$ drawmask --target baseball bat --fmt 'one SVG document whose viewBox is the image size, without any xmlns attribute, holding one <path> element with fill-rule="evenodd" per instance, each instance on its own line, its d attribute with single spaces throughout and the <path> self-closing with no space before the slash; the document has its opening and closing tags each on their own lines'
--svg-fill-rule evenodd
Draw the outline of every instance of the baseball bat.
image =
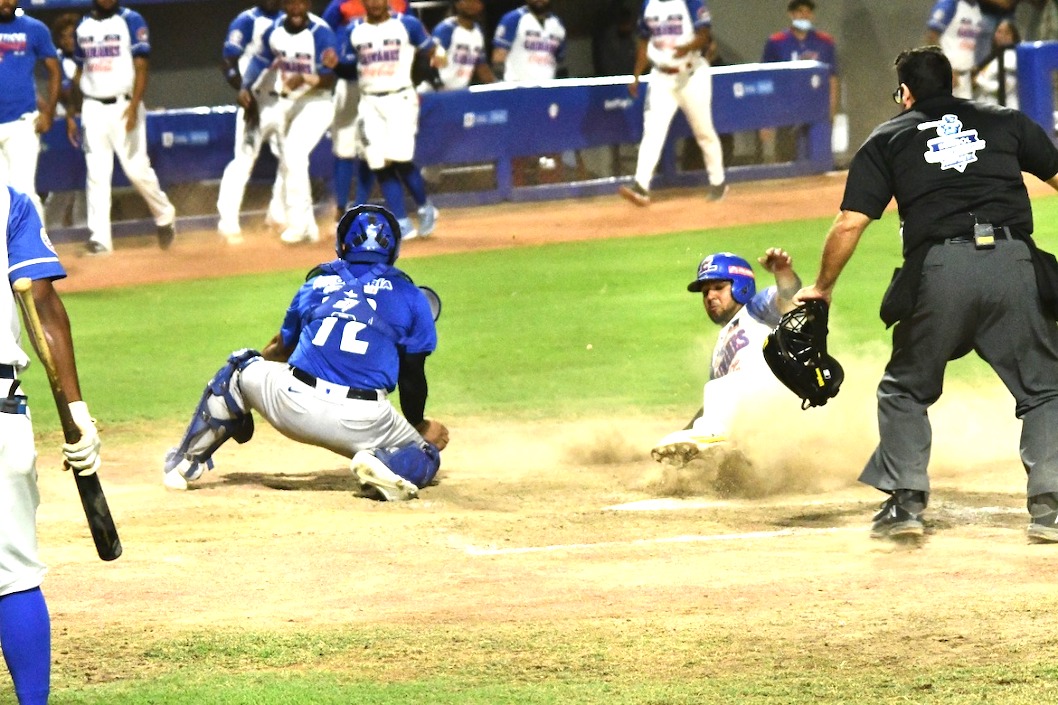
<svg viewBox="0 0 1058 705">
<path fill-rule="evenodd" d="M 81 432 L 73 419 L 66 396 L 58 376 L 58 372 L 31 293 L 32 281 L 28 278 L 19 278 L 12 285 L 27 324 L 32 342 L 45 369 L 53 395 L 66 443 L 75 443 L 81 439 Z M 76 470 L 71 469 L 96 549 L 101 560 L 110 561 L 122 555 L 122 546 L 97 473 L 82 477 Z"/>
</svg>

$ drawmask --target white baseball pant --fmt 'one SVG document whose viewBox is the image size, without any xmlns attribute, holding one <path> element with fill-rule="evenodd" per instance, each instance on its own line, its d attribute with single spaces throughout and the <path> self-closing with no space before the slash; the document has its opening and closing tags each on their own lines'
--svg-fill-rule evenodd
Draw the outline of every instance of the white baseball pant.
<svg viewBox="0 0 1058 705">
<path fill-rule="evenodd" d="M 40 144 L 40 139 L 35 128 L 38 112 L 25 113 L 17 120 L 0 124 L 0 183 L 7 184 L 29 196 L 43 221 L 43 206 L 37 194 L 35 181 Z"/>
<path fill-rule="evenodd" d="M 724 169 L 721 145 L 713 124 L 711 103 L 712 85 L 710 67 L 704 62 L 696 68 L 669 74 L 655 68 L 651 73 L 645 102 L 643 136 L 639 149 L 635 177 L 637 183 L 648 189 L 663 148 L 671 122 L 677 109 L 682 110 L 703 153 L 710 185 L 718 185 L 724 182 Z"/>
<path fill-rule="evenodd" d="M 334 106 L 329 95 L 315 94 L 292 102 L 281 97 L 278 104 L 286 118 L 286 127 L 280 138 L 280 168 L 285 182 L 287 226 L 289 232 L 319 235 L 313 207 L 309 169 L 309 156 L 333 122 Z"/>
<path fill-rule="evenodd" d="M 40 499 L 37 485 L 36 456 L 32 424 L 29 414 L 0 413 L 0 438 L 5 439 L 0 449 L 0 534 L 3 545 L 0 549 L 0 596 L 36 588 L 41 584 L 46 568 L 39 560 L 36 530 L 36 512 Z M 0 394 L 8 395 L 12 380 L 0 380 Z"/>
<path fill-rule="evenodd" d="M 146 134 L 146 112 L 141 105 L 133 131 L 126 131 L 124 113 L 129 103 L 128 98 L 120 97 L 113 103 L 105 103 L 88 98 L 84 100 L 82 112 L 83 143 L 87 170 L 86 196 L 87 200 L 87 223 L 93 240 L 112 250 L 111 211 L 113 165 L 115 154 L 127 178 L 144 199 L 158 226 L 171 224 L 175 217 L 175 209 L 162 189 L 148 157 Z"/>
<path fill-rule="evenodd" d="M 372 170 L 381 170 L 389 162 L 408 162 L 413 161 L 419 117 L 419 96 L 412 87 L 401 91 L 379 95 L 361 93 L 358 121 L 361 130 L 362 152 L 361 157 L 365 159 Z"/>
<path fill-rule="evenodd" d="M 240 231 L 239 218 L 246 187 L 263 144 L 267 140 L 275 157 L 280 161 L 279 146 L 280 118 L 286 117 L 278 115 L 275 98 L 257 95 L 259 118 L 257 127 L 248 130 L 245 121 L 245 111 L 241 107 L 237 109 L 235 117 L 235 141 L 233 158 L 225 168 L 220 182 L 217 204 L 219 219 L 218 228 L 225 232 L 236 232 Z M 269 216 L 273 221 L 285 223 L 285 186 L 281 170 L 277 170 L 268 211 Z"/>
<path fill-rule="evenodd" d="M 360 96 L 359 86 L 354 82 L 346 80 L 337 80 L 333 97 L 335 112 L 331 133 L 334 155 L 341 159 L 350 159 L 357 156 L 357 125 L 356 121 Z"/>
</svg>

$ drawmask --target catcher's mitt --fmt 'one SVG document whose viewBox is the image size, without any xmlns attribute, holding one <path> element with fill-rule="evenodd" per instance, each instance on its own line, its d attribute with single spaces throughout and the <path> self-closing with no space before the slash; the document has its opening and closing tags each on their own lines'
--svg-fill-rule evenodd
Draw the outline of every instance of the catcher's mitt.
<svg viewBox="0 0 1058 705">
<path fill-rule="evenodd" d="M 844 377 L 842 366 L 827 353 L 828 315 L 828 304 L 822 300 L 808 300 L 802 305 L 782 316 L 779 324 L 766 340 L 763 349 L 763 355 L 771 370 L 780 381 L 802 399 L 802 409 L 824 405 L 837 394 Z"/>
</svg>

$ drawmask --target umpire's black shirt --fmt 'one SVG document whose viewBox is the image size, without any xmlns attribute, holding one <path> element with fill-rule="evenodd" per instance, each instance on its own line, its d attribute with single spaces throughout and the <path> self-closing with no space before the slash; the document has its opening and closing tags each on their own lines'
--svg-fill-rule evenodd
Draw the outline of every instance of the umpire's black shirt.
<svg viewBox="0 0 1058 705">
<path fill-rule="evenodd" d="M 1021 112 L 1004 107 L 982 104 L 945 95 L 917 101 L 911 108 L 876 128 L 852 159 L 841 209 L 855 211 L 878 220 L 894 195 L 897 202 L 903 233 L 903 252 L 905 256 L 922 242 L 972 235 L 974 222 L 1006 226 L 1016 233 L 1031 234 L 1033 228 L 1031 207 L 1021 171 L 1031 173 L 1044 181 L 1058 174 L 1058 151 L 1042 128 Z"/>
</svg>

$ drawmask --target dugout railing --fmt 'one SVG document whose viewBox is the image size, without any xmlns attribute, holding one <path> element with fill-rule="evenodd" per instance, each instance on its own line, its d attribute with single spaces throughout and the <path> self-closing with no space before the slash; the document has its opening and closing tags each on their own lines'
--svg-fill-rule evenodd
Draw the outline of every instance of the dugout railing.
<svg viewBox="0 0 1058 705">
<path fill-rule="evenodd" d="M 556 80 L 538 85 L 496 84 L 422 95 L 417 160 L 435 178 L 458 187 L 436 191 L 433 198 L 442 207 L 579 197 L 615 192 L 618 185 L 630 181 L 631 165 L 614 170 L 579 168 L 546 183 L 527 183 L 519 178 L 518 165 L 552 157 L 578 165 L 580 155 L 592 150 L 623 149 L 633 155 L 641 136 L 645 85 L 635 100 L 627 92 L 629 77 Z M 744 65 L 713 68 L 713 115 L 717 131 L 724 134 L 754 134 L 762 128 L 800 126 L 802 137 L 793 160 L 782 163 L 729 164 L 726 177 L 732 182 L 820 173 L 832 169 L 828 68 L 819 62 Z M 227 106 L 148 112 L 148 152 L 164 188 L 202 189 L 197 197 L 177 200 L 180 228 L 211 228 L 217 223 L 208 186 L 216 184 L 233 150 L 235 108 Z M 36 180 L 40 193 L 83 190 L 85 174 L 83 154 L 67 142 L 64 121 L 59 120 L 45 137 Z M 702 185 L 705 178 L 700 166 L 687 168 L 676 150 L 692 134 L 681 112 L 676 115 L 655 179 L 654 187 Z M 329 182 L 333 166 L 330 139 L 326 136 L 313 152 L 309 167 L 317 184 Z M 150 233 L 154 227 L 143 215 L 115 213 L 114 236 Z M 84 227 L 50 226 L 56 242 L 87 238 Z M 274 174 L 275 162 L 265 150 L 252 178 L 267 182 Z M 118 164 L 113 179 L 116 188 L 129 186 Z M 329 195 L 318 193 L 321 208 L 334 208 Z M 251 207 L 243 213 L 258 216 Z"/>
</svg>

